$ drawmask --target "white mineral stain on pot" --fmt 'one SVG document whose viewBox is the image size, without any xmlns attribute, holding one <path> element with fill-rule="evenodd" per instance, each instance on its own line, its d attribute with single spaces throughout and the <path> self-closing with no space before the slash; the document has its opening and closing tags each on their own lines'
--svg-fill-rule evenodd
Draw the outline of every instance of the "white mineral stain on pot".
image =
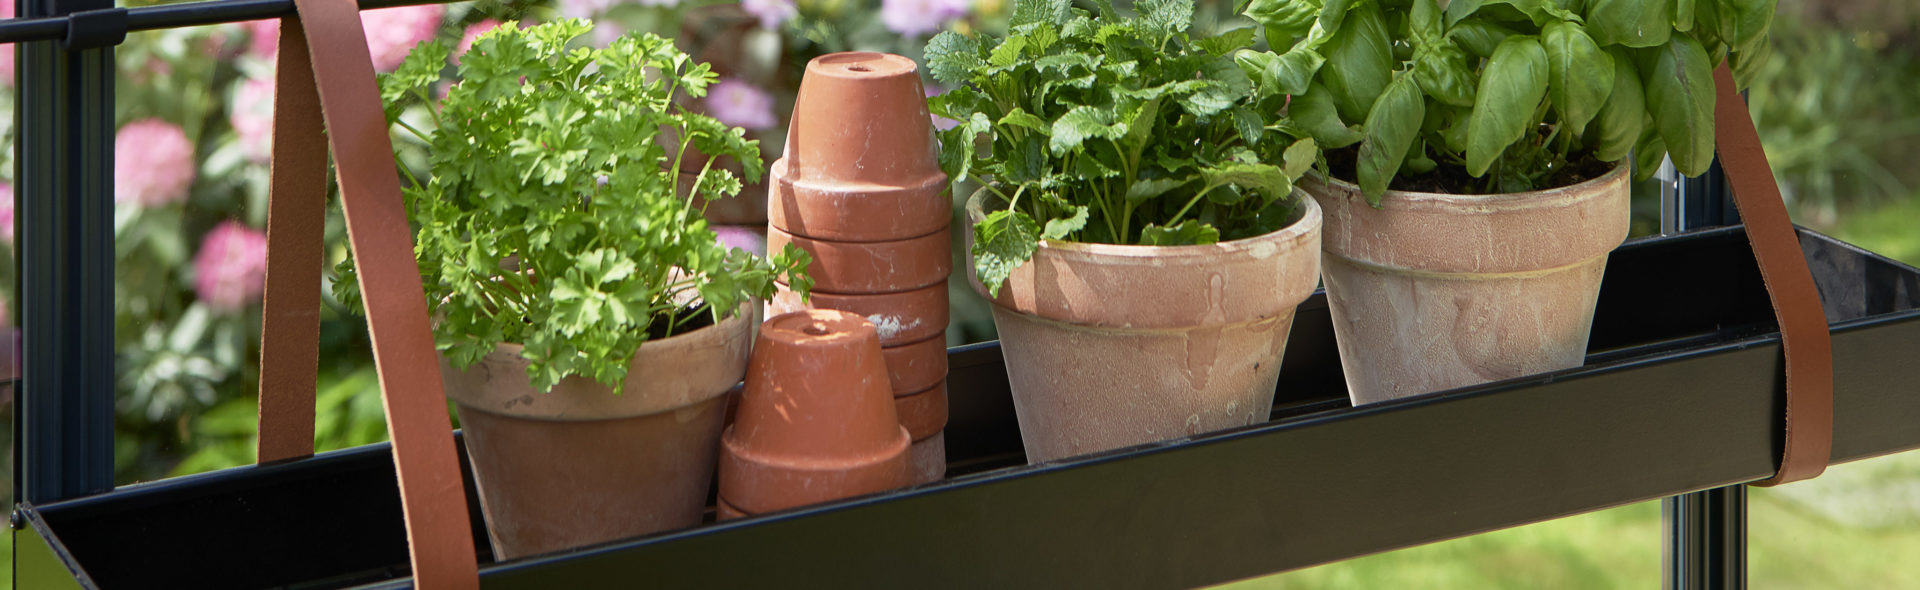
<svg viewBox="0 0 1920 590">
<path fill-rule="evenodd" d="M 879 314 L 874 314 L 867 318 L 876 328 L 880 339 L 885 340 L 893 338 L 900 333 L 918 328 L 922 324 L 922 320 L 917 318 L 910 323 L 905 323 L 897 316 L 886 316 Z"/>
</svg>

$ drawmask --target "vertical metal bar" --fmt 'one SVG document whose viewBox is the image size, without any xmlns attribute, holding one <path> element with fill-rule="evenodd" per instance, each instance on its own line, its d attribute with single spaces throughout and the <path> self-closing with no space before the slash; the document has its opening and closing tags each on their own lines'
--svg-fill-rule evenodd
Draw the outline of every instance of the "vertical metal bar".
<svg viewBox="0 0 1920 590">
<path fill-rule="evenodd" d="M 1746 567 L 1747 492 L 1745 486 L 1735 485 L 1670 497 L 1662 499 L 1662 515 L 1667 534 L 1663 544 L 1664 587 L 1669 590 L 1686 590 L 1743 588 L 1747 586 Z M 1738 212 L 1734 205 L 1720 165 L 1717 159 L 1707 172 L 1696 178 L 1682 178 L 1668 161 L 1656 176 L 1662 181 L 1662 232 L 1672 233 L 1740 223 Z"/>
<path fill-rule="evenodd" d="M 21 302 L 22 366 L 15 451 L 21 473 L 15 484 L 16 500 L 45 502 L 112 489 L 113 445 L 113 205 L 114 72 L 112 47 L 69 51 L 58 41 L 22 43 L 18 50 L 15 157 L 16 205 L 19 242 L 16 292 Z M 44 17 L 112 7 L 112 0 L 29 0 L 19 4 L 22 17 Z"/>
</svg>

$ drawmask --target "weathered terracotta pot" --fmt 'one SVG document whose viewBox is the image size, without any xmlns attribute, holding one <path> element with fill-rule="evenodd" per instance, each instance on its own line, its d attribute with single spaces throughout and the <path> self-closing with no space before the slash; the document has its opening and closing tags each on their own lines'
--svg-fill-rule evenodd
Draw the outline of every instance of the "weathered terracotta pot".
<svg viewBox="0 0 1920 590">
<path fill-rule="evenodd" d="M 1352 403 L 1359 405 L 1579 366 L 1583 362 L 1598 292 L 1609 252 L 1624 241 L 1629 229 L 1629 170 L 1622 166 L 1599 178 L 1569 187 L 1525 193 L 1490 195 L 1455 195 L 1388 191 L 1379 210 L 1370 206 L 1355 184 L 1309 177 L 1300 183 L 1326 210 L 1324 280 Z"/>
<path fill-rule="evenodd" d="M 496 556 L 509 559 L 698 524 L 713 475 L 727 392 L 745 375 L 752 327 L 751 306 L 743 305 L 732 317 L 712 326 L 643 344 L 629 366 L 629 376 L 620 392 L 583 377 L 567 377 L 547 393 L 532 390 L 519 346 L 506 343 L 467 370 L 456 370 L 443 358 L 441 363 L 448 396 L 455 402 Z"/>
<path fill-rule="evenodd" d="M 1302 198 L 1302 217 L 1282 230 L 1260 236 L 1201 246 L 1137 246 L 1047 241 L 1001 288 L 992 305 L 1028 460 L 1039 462 L 1257 423 L 1269 418 L 1281 359 L 1296 306 L 1310 295 L 1318 281 L 1321 213 L 1311 199 Z M 969 219 L 980 221 L 987 192 L 982 190 L 967 203 Z M 987 294 L 969 265 L 970 280 L 977 291 Z"/>
<path fill-rule="evenodd" d="M 775 316 L 760 327 L 736 420 L 723 436 L 718 491 L 728 510 L 742 514 L 757 514 L 907 486 L 910 435 L 897 416 L 875 327 L 858 315 L 834 310 L 809 310 Z"/>
<path fill-rule="evenodd" d="M 943 334 L 949 319 L 948 290 L 944 282 L 932 286 L 905 292 L 878 294 L 841 294 L 812 291 L 810 304 L 788 289 L 784 283 L 776 283 L 777 293 L 767 304 L 767 312 L 770 316 L 808 309 L 831 309 L 848 311 L 861 315 L 876 325 L 883 346 L 891 347 L 919 342 Z"/>
<path fill-rule="evenodd" d="M 922 341 L 883 348 L 892 389 L 896 396 L 922 391 L 944 382 L 948 369 L 948 362 L 945 338 L 939 335 Z"/>
<path fill-rule="evenodd" d="M 769 226 L 767 236 L 768 252 L 779 252 L 789 243 L 809 253 L 812 258 L 807 274 L 815 281 L 814 289 L 825 292 L 848 294 L 869 294 L 905 291 L 944 284 L 951 271 L 950 234 L 946 226 L 928 235 L 884 242 L 846 242 L 814 239 L 794 235 L 774 226 Z"/>
</svg>

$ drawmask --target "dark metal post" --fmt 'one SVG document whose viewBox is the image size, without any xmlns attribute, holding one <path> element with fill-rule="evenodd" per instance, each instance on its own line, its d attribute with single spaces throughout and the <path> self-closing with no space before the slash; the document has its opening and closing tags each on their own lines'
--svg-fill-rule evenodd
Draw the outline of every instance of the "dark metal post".
<svg viewBox="0 0 1920 590">
<path fill-rule="evenodd" d="M 1746 588 L 1746 550 L 1747 492 L 1744 486 L 1736 485 L 1669 497 L 1662 500 L 1662 514 L 1667 533 L 1662 547 L 1667 590 Z M 1662 182 L 1662 233 L 1677 233 L 1697 229 L 1737 224 L 1741 221 L 1717 159 L 1705 174 L 1695 178 L 1683 178 L 1673 171 L 1670 163 L 1663 166 L 1659 177 Z"/>
<path fill-rule="evenodd" d="M 22 381 L 16 414 L 16 500 L 38 503 L 111 490 L 113 460 L 113 249 L 114 75 L 112 42 L 104 46 L 56 41 L 23 42 L 18 49 L 15 121 L 15 202 L 19 241 L 16 293 L 20 300 L 22 335 Z M 29 0 L 19 3 L 21 17 L 45 17 L 112 8 L 112 0 Z"/>
</svg>

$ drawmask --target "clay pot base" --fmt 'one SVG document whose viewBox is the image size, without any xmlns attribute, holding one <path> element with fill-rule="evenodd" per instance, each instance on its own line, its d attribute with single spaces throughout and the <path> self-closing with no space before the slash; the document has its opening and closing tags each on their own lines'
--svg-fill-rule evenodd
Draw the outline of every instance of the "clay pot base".
<svg viewBox="0 0 1920 590">
<path fill-rule="evenodd" d="M 897 395 L 923 391 L 945 381 L 948 370 L 948 360 L 944 331 L 931 337 L 917 342 L 883 348 L 892 391 Z"/>
<path fill-rule="evenodd" d="M 907 429 L 914 441 L 922 440 L 943 430 L 949 418 L 949 400 L 946 386 L 944 381 L 925 391 L 894 397 L 896 411 L 902 426 Z"/>
<path fill-rule="evenodd" d="M 723 498 L 716 498 L 716 519 L 721 521 L 752 516 L 734 507 Z"/>
<path fill-rule="evenodd" d="M 495 555 L 502 560 L 557 551 L 579 546 L 698 525 L 717 452 L 713 443 L 721 429 L 726 396 L 718 396 L 682 410 L 613 420 L 561 421 L 515 419 L 464 406 L 456 406 L 475 476 L 489 483 L 478 490 Z M 645 448 L 650 452 L 608 455 L 606 449 Z M 583 461 L 579 458 L 605 455 L 608 461 Z M 573 457 L 577 460 L 555 461 L 555 456 Z"/>
</svg>

